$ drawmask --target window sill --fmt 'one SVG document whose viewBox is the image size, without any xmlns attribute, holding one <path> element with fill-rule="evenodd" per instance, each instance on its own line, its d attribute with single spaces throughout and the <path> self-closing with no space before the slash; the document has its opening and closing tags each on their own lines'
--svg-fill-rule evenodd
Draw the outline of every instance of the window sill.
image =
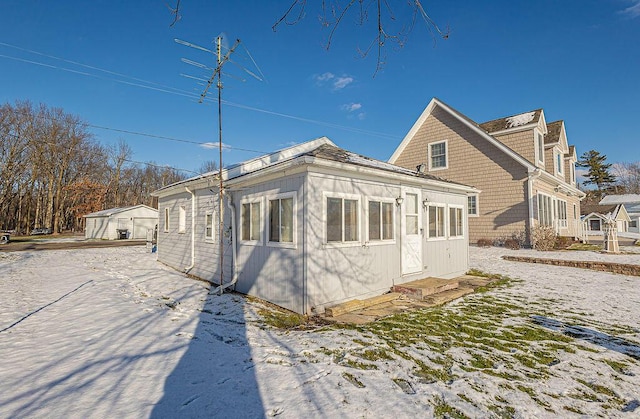
<svg viewBox="0 0 640 419">
<path fill-rule="evenodd" d="M 267 242 L 266 246 L 269 247 L 278 248 L 297 249 L 297 243 L 293 242 Z"/>
<path fill-rule="evenodd" d="M 326 249 L 339 248 L 360 247 L 363 245 L 361 242 L 330 242 L 326 243 L 323 243 L 323 248 Z"/>
<path fill-rule="evenodd" d="M 395 239 L 391 239 L 389 240 L 381 240 L 369 241 L 364 243 L 363 246 L 367 247 L 376 246 L 393 245 L 397 244 Z"/>
</svg>

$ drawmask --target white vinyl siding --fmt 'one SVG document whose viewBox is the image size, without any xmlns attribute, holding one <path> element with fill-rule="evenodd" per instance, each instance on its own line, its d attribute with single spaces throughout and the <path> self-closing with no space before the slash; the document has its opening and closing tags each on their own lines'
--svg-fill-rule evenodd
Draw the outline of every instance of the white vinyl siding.
<svg viewBox="0 0 640 419">
<path fill-rule="evenodd" d="M 428 147 L 429 170 L 445 169 L 448 167 L 447 142 L 445 141 L 439 141 L 441 142 L 430 143 Z"/>
</svg>

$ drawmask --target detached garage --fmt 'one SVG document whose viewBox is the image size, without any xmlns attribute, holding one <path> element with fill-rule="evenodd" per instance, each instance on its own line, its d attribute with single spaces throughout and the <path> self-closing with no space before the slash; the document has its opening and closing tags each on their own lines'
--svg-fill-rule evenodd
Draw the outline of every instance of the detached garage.
<svg viewBox="0 0 640 419">
<path fill-rule="evenodd" d="M 108 240 L 121 239 L 146 239 L 148 230 L 153 230 L 158 222 L 158 210 L 144 205 L 137 205 L 128 207 L 107 209 L 85 215 L 85 239 L 104 239 Z"/>
</svg>

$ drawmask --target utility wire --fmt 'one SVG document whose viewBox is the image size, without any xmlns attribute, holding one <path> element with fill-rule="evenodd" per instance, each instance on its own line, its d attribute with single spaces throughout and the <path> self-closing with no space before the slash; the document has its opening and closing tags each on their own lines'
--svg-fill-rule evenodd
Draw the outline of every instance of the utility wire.
<svg viewBox="0 0 640 419">
<path fill-rule="evenodd" d="M 131 82 L 111 77 L 105 77 L 94 74 L 57 66 L 36 61 L 0 54 L 0 58 L 4 58 L 41 66 L 96 78 L 108 81 L 112 81 L 127 85 L 143 88 L 164 93 L 173 94 L 194 99 L 198 99 L 200 95 L 180 89 L 124 74 L 62 58 L 9 44 L 0 41 L 0 45 L 11 48 L 80 66 L 86 68 L 129 79 L 135 82 Z M 399 137 L 394 135 L 350 127 L 273 111 L 236 103 L 226 101 L 222 100 L 224 104 L 238 108 L 286 118 L 342 130 L 357 133 L 383 138 L 396 139 Z M 217 102 L 216 98 L 206 98 L 207 102 Z"/>
</svg>

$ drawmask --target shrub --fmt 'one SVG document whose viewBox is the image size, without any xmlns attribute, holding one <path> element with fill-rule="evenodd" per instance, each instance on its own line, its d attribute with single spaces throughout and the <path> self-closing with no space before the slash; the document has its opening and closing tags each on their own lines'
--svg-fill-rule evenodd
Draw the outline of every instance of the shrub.
<svg viewBox="0 0 640 419">
<path fill-rule="evenodd" d="M 521 245 L 519 241 L 515 239 L 511 238 L 504 240 L 504 247 L 509 248 L 507 249 L 517 250 L 521 248 Z"/>
<path fill-rule="evenodd" d="M 485 238 L 480 238 L 482 239 L 478 239 L 477 244 L 478 247 L 490 247 L 493 245 L 493 241 L 491 239 Z"/>
<path fill-rule="evenodd" d="M 556 242 L 556 232 L 552 227 L 548 226 L 538 226 L 533 229 L 532 235 L 532 239 L 535 249 L 542 251 L 553 250 Z"/>
<path fill-rule="evenodd" d="M 573 242 L 572 238 L 564 236 L 557 236 L 556 239 L 554 246 L 555 249 L 566 249 L 570 247 L 573 243 Z"/>
</svg>

